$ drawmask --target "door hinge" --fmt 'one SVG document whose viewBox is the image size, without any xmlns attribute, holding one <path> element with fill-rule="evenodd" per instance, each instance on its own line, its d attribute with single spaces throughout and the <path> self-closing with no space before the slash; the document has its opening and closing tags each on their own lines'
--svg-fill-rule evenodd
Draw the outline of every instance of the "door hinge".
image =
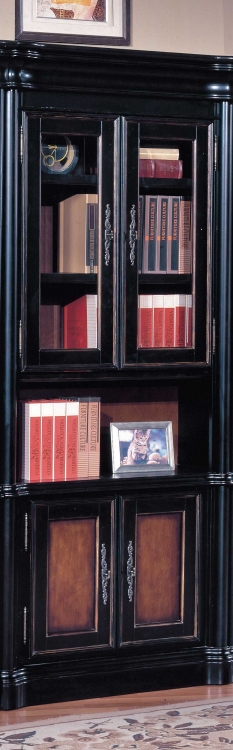
<svg viewBox="0 0 233 750">
<path fill-rule="evenodd" d="M 27 641 L 27 618 L 28 610 L 26 606 L 24 608 L 23 625 L 23 641 L 25 645 Z"/>
<path fill-rule="evenodd" d="M 20 160 L 21 164 L 23 163 L 24 149 L 24 133 L 23 126 L 21 126 L 20 129 Z"/>
<path fill-rule="evenodd" d="M 216 134 L 214 137 L 214 171 L 217 171 L 218 159 L 218 138 Z"/>
<path fill-rule="evenodd" d="M 22 355 L 22 322 L 20 319 L 19 324 L 19 356 L 21 359 Z"/>
<path fill-rule="evenodd" d="M 213 319 L 212 332 L 212 353 L 215 354 L 216 338 L 216 334 L 215 319 Z"/>
<path fill-rule="evenodd" d="M 25 517 L 24 532 L 24 548 L 26 552 L 28 549 L 28 513 L 25 513 Z"/>
</svg>

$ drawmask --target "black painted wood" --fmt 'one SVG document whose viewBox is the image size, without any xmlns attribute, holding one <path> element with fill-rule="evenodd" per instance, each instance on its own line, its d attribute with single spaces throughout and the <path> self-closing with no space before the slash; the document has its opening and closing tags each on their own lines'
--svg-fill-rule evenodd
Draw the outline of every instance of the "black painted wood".
<svg viewBox="0 0 233 750">
<path fill-rule="evenodd" d="M 0 588 L 0 636 L 1 706 L 6 709 L 42 702 L 197 684 L 231 682 L 233 678 L 233 558 L 232 490 L 233 482 L 232 447 L 232 250 L 233 58 L 35 44 L 26 41 L 0 43 L 0 209 L 1 291 L 0 426 L 3 447 L 0 462 L 0 556 L 2 572 Z M 78 121 L 80 134 L 88 133 L 101 138 L 100 168 L 103 203 L 102 225 L 105 221 L 105 205 L 110 202 L 114 229 L 113 250 L 109 266 L 104 266 L 105 238 L 102 233 L 102 274 L 97 286 L 102 306 L 100 347 L 96 352 L 73 353 L 39 350 L 38 302 L 41 293 L 43 302 L 59 301 L 60 278 L 43 275 L 39 285 L 39 151 L 40 119 L 50 133 L 68 127 L 66 117 Z M 138 201 L 137 155 L 139 122 L 144 139 L 161 133 L 186 132 L 188 138 L 197 134 L 196 215 L 197 258 L 195 268 L 196 352 L 179 359 L 175 352 L 156 362 L 151 354 L 137 356 L 136 323 L 138 279 L 127 249 L 131 206 Z M 112 620 L 112 648 L 73 648 L 38 654 L 33 647 L 33 601 L 37 602 L 38 630 L 46 641 L 45 603 L 46 595 L 46 522 L 41 527 L 43 562 L 43 603 L 35 583 L 35 539 L 39 550 L 40 536 L 34 524 L 32 508 L 39 507 L 42 514 L 61 519 L 68 512 L 90 514 L 92 506 L 110 508 L 109 498 L 115 498 L 116 515 L 112 521 L 111 543 L 117 551 L 112 562 L 115 584 L 111 613 L 119 613 Z M 186 594 L 191 596 L 190 611 L 198 611 L 197 636 L 189 641 L 174 630 L 173 638 L 165 637 L 117 647 L 120 641 L 120 591 L 122 544 L 126 530 L 124 522 L 120 523 L 120 496 L 124 499 L 130 529 L 135 520 L 133 507 L 180 511 L 181 499 L 192 522 L 186 527 L 192 553 L 186 557 L 184 567 Z M 18 470 L 21 435 L 17 417 L 20 399 L 88 395 L 101 395 L 103 418 L 101 437 L 101 478 L 97 480 L 44 485 L 20 483 Z M 133 422 L 134 406 L 143 402 L 146 419 L 153 404 L 174 386 L 178 405 L 178 464 L 172 476 L 112 477 L 109 423 L 117 407 Z M 190 278 L 180 278 L 177 284 L 167 277 L 166 292 L 190 293 Z M 194 534 L 193 497 L 201 496 L 197 524 L 198 566 L 194 561 Z M 66 279 L 63 291 L 63 304 L 75 293 L 76 279 Z M 97 181 L 94 175 L 78 184 L 78 189 L 96 192 Z M 24 163 L 21 171 L 19 149 L 19 125 L 24 124 Z M 23 357 L 21 366 L 18 348 L 18 320 L 22 319 Z M 102 516 L 101 528 L 110 541 L 110 518 Z M 138 288 L 146 294 L 152 281 L 142 275 Z M 44 202 L 51 193 L 51 179 L 43 178 Z M 159 187 L 144 180 L 140 184 L 144 194 Z M 190 189 L 190 173 L 181 182 L 186 195 Z M 125 632 L 134 630 L 124 609 Z M 79 294 L 86 288 L 85 279 L 78 278 Z M 176 185 L 163 185 L 163 190 L 175 191 Z M 37 554 L 37 582 L 40 575 L 40 558 Z M 27 517 L 28 536 L 25 544 L 25 513 Z M 70 195 L 77 185 L 70 177 Z M 109 616 L 103 604 L 105 627 Z M 27 146 L 32 168 L 28 173 Z M 210 189 L 207 193 L 207 162 Z M 215 138 L 217 161 L 214 169 Z M 162 280 L 156 278 L 155 291 Z M 58 180 L 58 195 L 63 183 Z"/>
</svg>

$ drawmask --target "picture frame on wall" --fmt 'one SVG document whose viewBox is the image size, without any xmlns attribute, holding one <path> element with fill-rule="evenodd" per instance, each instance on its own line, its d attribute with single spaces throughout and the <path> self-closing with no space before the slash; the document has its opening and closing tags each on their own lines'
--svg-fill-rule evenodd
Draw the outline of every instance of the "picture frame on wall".
<svg viewBox="0 0 233 750">
<path fill-rule="evenodd" d="M 15 0 L 16 21 L 15 30 L 15 40 L 25 40 L 77 44 L 112 45 L 130 45 L 130 0 Z"/>
<path fill-rule="evenodd" d="M 162 473 L 173 472 L 175 468 L 172 424 L 171 420 L 162 422 L 150 422 L 110 423 L 112 460 L 113 474 L 129 474 L 134 473 L 138 474 L 147 473 Z"/>
</svg>

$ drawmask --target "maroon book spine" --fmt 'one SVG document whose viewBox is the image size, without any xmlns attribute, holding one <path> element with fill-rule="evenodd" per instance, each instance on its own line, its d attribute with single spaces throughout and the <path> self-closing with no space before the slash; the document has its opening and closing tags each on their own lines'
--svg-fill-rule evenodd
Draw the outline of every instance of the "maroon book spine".
<svg viewBox="0 0 233 750">
<path fill-rule="evenodd" d="M 139 162 L 139 176 L 141 177 L 175 179 L 181 179 L 183 175 L 183 162 L 180 160 L 168 160 L 146 159 L 141 159 Z"/>
</svg>

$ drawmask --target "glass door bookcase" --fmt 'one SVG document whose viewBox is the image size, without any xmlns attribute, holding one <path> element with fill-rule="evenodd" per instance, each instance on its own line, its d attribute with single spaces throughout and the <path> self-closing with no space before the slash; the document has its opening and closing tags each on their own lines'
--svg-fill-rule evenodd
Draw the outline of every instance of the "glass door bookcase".
<svg viewBox="0 0 233 750">
<path fill-rule="evenodd" d="M 209 363 L 210 249 L 211 184 L 210 173 L 212 146 L 212 125 L 159 121 L 135 121 L 124 118 L 124 151 L 123 162 L 125 166 L 124 189 L 124 248 L 122 296 L 126 301 L 122 326 L 122 365 L 136 365 L 195 363 Z"/>
<path fill-rule="evenodd" d="M 116 244 L 117 194 L 113 187 L 117 177 L 114 156 L 118 138 L 118 122 L 113 119 L 107 120 L 62 117 L 44 118 L 25 116 L 24 127 L 26 142 L 25 178 L 27 189 L 24 211 L 25 218 L 24 237 L 26 248 L 24 274 L 24 288 L 26 292 L 26 316 L 23 322 L 24 340 L 24 366 L 31 368 L 47 366 L 55 367 L 113 365 L 116 358 L 116 338 L 114 309 L 117 271 L 116 262 Z"/>
</svg>

